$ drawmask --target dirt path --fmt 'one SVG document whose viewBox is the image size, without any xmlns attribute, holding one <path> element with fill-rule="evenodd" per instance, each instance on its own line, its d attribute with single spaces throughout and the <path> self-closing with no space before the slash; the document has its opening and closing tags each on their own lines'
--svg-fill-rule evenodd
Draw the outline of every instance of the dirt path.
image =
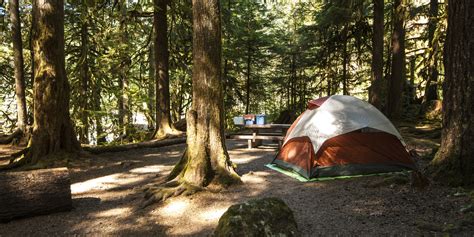
<svg viewBox="0 0 474 237">
<path fill-rule="evenodd" d="M 244 184 L 216 194 L 203 192 L 189 197 L 178 197 L 141 210 L 136 208 L 143 197 L 139 188 L 153 180 L 166 175 L 183 152 L 184 145 L 176 145 L 163 148 L 135 150 L 130 152 L 110 153 L 83 159 L 72 165 L 71 170 L 74 211 L 18 220 L 5 224 L 0 224 L 0 236 L 96 236 L 110 235 L 131 236 L 196 235 L 205 236 L 211 234 L 219 218 L 230 205 L 250 199 L 271 196 L 281 197 L 293 209 L 300 230 L 305 237 L 320 234 L 376 235 L 389 234 L 418 235 L 422 233 L 441 233 L 446 230 L 456 228 L 455 233 L 472 236 L 474 231 L 472 226 L 455 226 L 463 217 L 460 208 L 468 202 L 468 196 L 453 195 L 457 190 L 438 186 L 433 186 L 423 192 L 412 190 L 408 184 L 372 185 L 383 181 L 387 177 L 369 177 L 321 182 L 303 183 L 267 168 L 264 165 L 272 160 L 276 149 L 274 145 L 267 145 L 262 148 L 249 150 L 245 148 L 245 142 L 230 141 L 228 144 L 232 160 L 236 163 Z"/>
</svg>

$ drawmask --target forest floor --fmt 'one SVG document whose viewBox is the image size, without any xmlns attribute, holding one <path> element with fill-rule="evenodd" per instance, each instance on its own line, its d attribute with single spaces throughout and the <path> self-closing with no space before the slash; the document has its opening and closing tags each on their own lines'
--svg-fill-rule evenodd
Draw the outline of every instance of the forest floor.
<svg viewBox="0 0 474 237">
<path fill-rule="evenodd" d="M 68 164 L 71 172 L 73 201 L 73 211 L 17 220 L 4 224 L 0 224 L 0 236 L 51 236 L 66 235 L 70 236 L 105 235 L 135 236 L 194 235 L 206 236 L 212 234 L 220 217 L 231 205 L 255 198 L 270 197 L 278 197 L 284 200 L 293 211 L 300 230 L 303 236 L 336 234 L 345 235 L 439 235 L 443 233 L 467 236 L 474 236 L 473 212 L 465 213 L 466 207 L 471 203 L 474 192 L 463 189 L 446 187 L 434 184 L 422 192 L 412 188 L 406 180 L 393 176 L 377 176 L 319 182 L 302 182 L 265 167 L 272 160 L 276 153 L 276 144 L 267 144 L 257 149 L 246 149 L 246 141 L 228 140 L 228 147 L 232 161 L 236 163 L 244 184 L 232 187 L 219 193 L 201 192 L 188 197 L 176 197 L 143 209 L 138 208 L 143 199 L 142 187 L 147 184 L 168 174 L 184 151 L 184 144 L 158 148 L 142 149 L 84 157 Z M 439 128 L 431 124 L 417 125 L 399 123 L 399 127 L 405 138 L 409 147 L 417 149 L 426 164 L 439 144 Z"/>
</svg>

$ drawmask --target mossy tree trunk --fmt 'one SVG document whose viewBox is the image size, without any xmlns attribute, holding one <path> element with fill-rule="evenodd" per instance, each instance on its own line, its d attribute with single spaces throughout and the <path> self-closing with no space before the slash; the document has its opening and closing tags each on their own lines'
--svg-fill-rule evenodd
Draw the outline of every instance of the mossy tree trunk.
<svg viewBox="0 0 474 237">
<path fill-rule="evenodd" d="M 14 56 L 14 63 L 15 89 L 17 105 L 17 127 L 24 133 L 26 132 L 27 120 L 27 112 L 25 92 L 24 64 L 23 55 L 22 41 L 21 30 L 21 25 L 19 13 L 19 0 L 9 0 L 9 7 L 10 19 L 12 27 L 12 36 Z"/>
<path fill-rule="evenodd" d="M 371 65 L 372 69 L 372 81 L 371 85 L 369 89 L 369 102 L 374 106 L 380 110 L 382 108 L 382 104 L 383 64 L 383 52 L 384 30 L 384 0 L 373 0 L 374 15 L 373 20 L 372 52 L 372 61 Z"/>
<path fill-rule="evenodd" d="M 192 108 L 187 114 L 188 123 L 187 128 L 187 143 L 188 147 L 185 156 L 187 162 L 180 175 L 182 181 L 198 186 L 206 186 L 212 181 L 223 184 L 228 184 L 241 180 L 232 167 L 225 145 L 223 107 L 223 97 L 221 75 L 221 37 L 220 8 L 218 0 L 193 0 L 193 73 L 192 77 L 193 85 L 193 103 Z"/>
<path fill-rule="evenodd" d="M 170 106 L 169 69 L 168 33 L 167 12 L 167 4 L 168 0 L 154 0 L 154 21 L 153 25 L 154 29 L 154 52 L 155 62 L 156 102 L 156 129 L 155 138 L 162 138 L 169 134 L 174 133 L 174 129 L 171 121 Z"/>
<path fill-rule="evenodd" d="M 164 185 L 159 185 L 158 189 L 151 187 L 147 189 L 147 199 L 145 206 L 155 201 L 182 194 L 190 194 L 213 183 L 219 185 L 227 186 L 231 184 L 240 182 L 240 178 L 234 170 L 225 146 L 223 107 L 223 97 L 221 75 L 221 39 L 220 8 L 218 0 L 193 0 L 193 72 L 192 76 L 193 88 L 193 104 L 187 115 L 187 148 L 185 153 L 168 177 L 169 182 Z"/>
<path fill-rule="evenodd" d="M 69 108 L 69 84 L 66 77 L 65 66 L 64 41 L 64 5 L 62 0 L 34 0 L 32 9 L 33 13 L 33 36 L 34 64 L 35 64 L 33 92 L 34 100 L 34 121 L 32 135 L 29 146 L 29 151 L 24 160 L 30 163 L 35 163 L 44 157 L 60 151 L 71 152 L 77 152 L 80 148 L 70 119 Z"/>
<path fill-rule="evenodd" d="M 474 139 L 474 97 L 473 93 L 474 89 L 474 54 L 473 50 L 474 42 L 472 35 L 474 31 L 474 1 L 470 0 L 450 0 L 448 3 L 448 22 L 447 35 L 444 52 L 444 58 L 445 78 L 443 88 L 443 125 L 441 142 L 441 146 L 434 159 L 431 163 L 431 168 L 435 179 L 454 185 L 469 185 L 474 183 L 474 147 L 472 143 Z"/>
<path fill-rule="evenodd" d="M 401 107 L 402 97 L 403 85 L 405 81 L 405 37 L 404 20 L 406 12 L 406 0 L 394 0 L 393 11 L 393 22 L 392 45 L 392 66 L 391 75 L 389 83 L 387 110 L 387 114 L 389 118 L 396 119 L 400 118 L 402 106 Z"/>
</svg>

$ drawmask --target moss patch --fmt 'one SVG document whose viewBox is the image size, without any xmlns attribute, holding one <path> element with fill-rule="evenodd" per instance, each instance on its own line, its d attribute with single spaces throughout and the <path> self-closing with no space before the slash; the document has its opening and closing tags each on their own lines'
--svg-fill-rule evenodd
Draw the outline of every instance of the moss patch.
<svg viewBox="0 0 474 237">
<path fill-rule="evenodd" d="M 247 202 L 234 205 L 227 210 L 220 219 L 217 227 L 214 233 L 215 236 L 297 236 L 299 235 L 294 217 L 291 210 L 281 199 L 275 198 L 265 198 L 263 199 L 251 200 Z"/>
</svg>

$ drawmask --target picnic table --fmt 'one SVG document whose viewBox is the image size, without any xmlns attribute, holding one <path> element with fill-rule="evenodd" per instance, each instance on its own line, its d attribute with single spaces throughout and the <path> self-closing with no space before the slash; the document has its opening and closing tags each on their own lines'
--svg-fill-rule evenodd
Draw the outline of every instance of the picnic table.
<svg viewBox="0 0 474 237">
<path fill-rule="evenodd" d="M 231 136 L 232 139 L 241 139 L 248 140 L 248 147 L 249 149 L 257 147 L 262 144 L 262 141 L 265 140 L 277 141 L 280 148 L 287 131 L 291 125 L 289 124 L 251 124 L 249 125 L 241 125 L 242 129 L 247 129 L 251 131 L 249 134 L 236 134 Z"/>
</svg>

